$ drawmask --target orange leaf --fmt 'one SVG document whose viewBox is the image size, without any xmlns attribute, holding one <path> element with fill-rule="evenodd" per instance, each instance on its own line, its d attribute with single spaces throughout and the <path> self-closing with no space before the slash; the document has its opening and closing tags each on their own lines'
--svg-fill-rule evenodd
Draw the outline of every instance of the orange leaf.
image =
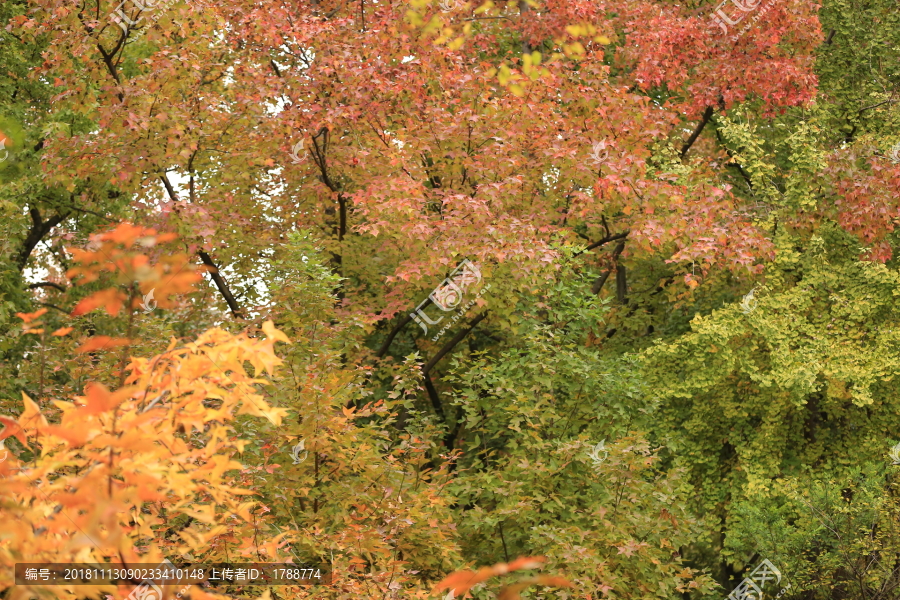
<svg viewBox="0 0 900 600">
<path fill-rule="evenodd" d="M 494 569 L 506 569 L 498 572 L 502 573 L 524 569 L 532 569 L 537 568 L 546 563 L 546 557 L 520 557 L 508 564 L 501 563 L 494 566 Z"/>
<path fill-rule="evenodd" d="M 112 338 L 108 336 L 94 336 L 74 351 L 77 353 L 84 353 L 109 348 L 128 345 L 131 341 L 126 338 Z"/>
<path fill-rule="evenodd" d="M 59 329 L 55 331 L 50 335 L 54 336 L 58 336 L 59 337 L 64 336 L 73 331 L 73 327 L 65 327 Z"/>
<path fill-rule="evenodd" d="M 561 587 L 574 587 L 574 585 L 566 579 L 564 577 L 547 575 L 541 575 L 534 578 L 536 584 L 548 586 Z"/>
<path fill-rule="evenodd" d="M 519 583 L 502 588 L 498 596 L 498 600 L 519 600 L 521 591 L 528 587 L 531 584 L 527 582 L 525 583 Z"/>
<path fill-rule="evenodd" d="M 118 290 L 113 288 L 109 288 L 97 292 L 81 300 L 76 306 L 72 313 L 72 316 L 78 316 L 84 314 L 102 306 L 110 316 L 116 316 L 120 311 L 127 297 Z"/>
<path fill-rule="evenodd" d="M 86 427 L 69 427 L 50 425 L 42 430 L 42 432 L 62 439 L 66 441 L 70 447 L 78 447 L 83 445 L 87 440 L 88 435 L 92 432 Z"/>
<path fill-rule="evenodd" d="M 498 600 L 518 600 L 520 597 L 520 592 L 526 588 L 534 584 L 557 587 L 574 587 L 569 581 L 564 578 L 556 576 L 548 576 L 544 575 L 526 579 L 512 585 L 504 587 L 500 592 L 498 596 Z"/>
<path fill-rule="evenodd" d="M 3 423 L 4 429 L 0 433 L 0 441 L 12 436 L 16 437 L 22 444 L 27 445 L 27 439 L 22 428 L 16 420 L 5 416 L 0 416 L 0 423 Z"/>
<path fill-rule="evenodd" d="M 86 405 L 81 408 L 83 414 L 90 415 L 98 414 L 109 411 L 117 406 L 121 401 L 121 394 L 112 394 L 106 387 L 99 383 L 92 382 L 86 385 L 86 396 L 80 398 L 86 401 Z"/>
<path fill-rule="evenodd" d="M 456 596 L 464 594 L 473 586 L 495 576 L 505 574 L 516 570 L 537 568 L 546 562 L 546 557 L 520 557 L 509 563 L 499 563 L 489 567 L 484 567 L 475 572 L 465 570 L 456 572 L 449 575 L 434 588 L 438 591 L 451 588 Z"/>
<path fill-rule="evenodd" d="M 24 427 L 44 427 L 48 425 L 47 421 L 41 413 L 39 407 L 25 392 L 22 393 L 24 409 L 17 421 Z"/>
<path fill-rule="evenodd" d="M 16 315 L 23 320 L 26 324 L 31 322 L 46 313 L 49 309 L 43 308 L 31 313 L 16 313 Z"/>
<path fill-rule="evenodd" d="M 469 591 L 471 587 L 491 577 L 493 574 L 489 574 L 485 577 L 480 577 L 473 571 L 464 570 L 452 573 L 442 580 L 436 587 L 436 592 L 445 589 L 453 590 L 454 596 L 461 596 Z"/>
</svg>

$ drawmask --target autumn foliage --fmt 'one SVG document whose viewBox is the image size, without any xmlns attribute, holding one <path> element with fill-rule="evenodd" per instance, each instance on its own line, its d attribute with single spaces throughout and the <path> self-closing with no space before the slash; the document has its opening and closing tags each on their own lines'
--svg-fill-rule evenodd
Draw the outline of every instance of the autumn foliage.
<svg viewBox="0 0 900 600">
<path fill-rule="evenodd" d="M 0 5 L 0 598 L 127 598 L 134 586 L 14 585 L 16 562 L 286 562 L 328 565 L 333 585 L 193 587 L 182 597 L 291 599 L 564 598 L 627 600 L 725 598 L 760 557 L 772 561 L 792 583 L 785 600 L 888 600 L 897 588 L 894 466 L 884 456 L 900 439 L 900 318 L 898 82 L 900 27 L 893 3 L 783 0 L 688 4 L 663 0 L 369 1 L 181 0 L 10 0 Z M 476 267 L 465 290 L 451 280 L 463 258 Z M 722 28 L 712 17 L 721 9 L 740 21 Z"/>
</svg>

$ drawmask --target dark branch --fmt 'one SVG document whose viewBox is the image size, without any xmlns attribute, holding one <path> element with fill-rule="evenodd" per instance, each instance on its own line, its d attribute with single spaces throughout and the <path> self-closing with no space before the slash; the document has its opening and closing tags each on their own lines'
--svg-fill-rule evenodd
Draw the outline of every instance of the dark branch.
<svg viewBox="0 0 900 600">
<path fill-rule="evenodd" d="M 607 236 L 598 241 L 591 244 L 583 250 L 575 253 L 573 256 L 577 256 L 585 252 L 587 252 L 615 240 L 623 240 L 629 235 L 630 231 L 626 231 L 624 232 Z"/>
<path fill-rule="evenodd" d="M 226 282 L 219 273 L 219 270 L 207 252 L 200 250 L 198 254 L 205 265 L 210 267 L 210 275 L 219 291 L 225 300 L 235 318 L 243 318 L 242 314 L 236 300 L 232 294 Z"/>
<path fill-rule="evenodd" d="M 617 245 L 612 254 L 612 258 L 613 266 L 597 279 L 592 286 L 592 294 L 595 295 L 599 294 L 613 270 L 617 269 L 617 261 L 619 256 L 624 249 L 625 245 L 624 240 Z"/>
<path fill-rule="evenodd" d="M 395 337 L 412 319 L 412 314 L 406 314 L 389 334 L 376 355 L 379 358 L 383 358 L 387 352 Z M 422 309 L 423 309 L 432 303 L 430 296 L 428 297 Z"/>
<path fill-rule="evenodd" d="M 274 61 L 270 59 L 270 65 L 278 77 L 281 78 L 282 74 Z"/>
<path fill-rule="evenodd" d="M 23 243 L 23 248 L 16 259 L 16 263 L 20 272 L 23 271 L 32 252 L 39 242 L 57 225 L 68 217 L 68 213 L 57 215 L 45 221 L 42 220 L 39 210 L 36 208 L 31 208 L 29 212 L 32 220 L 32 227 Z"/>
<path fill-rule="evenodd" d="M 105 220 L 111 223 L 116 223 L 117 221 L 94 211 L 89 210 L 73 206 L 70 206 L 71 209 L 81 213 L 90 214 L 97 217 Z"/>
<path fill-rule="evenodd" d="M 173 187 L 165 174 L 161 174 L 160 178 L 166 190 L 169 197 L 172 202 L 177 202 L 178 198 L 176 193 Z"/>
<path fill-rule="evenodd" d="M 738 171 L 747 184 L 750 191 L 752 192 L 753 188 L 751 179 L 741 165 L 735 161 L 731 163 L 727 163 L 727 166 L 731 166 L 738 169 Z M 716 126 L 715 133 L 718 141 L 729 157 L 734 161 L 734 155 L 724 142 L 720 131 Z"/>
<path fill-rule="evenodd" d="M 431 369 L 465 337 L 487 316 L 488 311 L 484 311 L 469 322 L 468 328 L 459 332 L 446 344 L 441 349 L 422 369 L 423 374 L 427 375 Z"/>
<path fill-rule="evenodd" d="M 629 235 L 630 231 L 625 231 L 625 232 L 609 236 L 606 237 L 588 246 L 584 252 L 592 250 L 609 242 L 617 240 L 624 239 Z"/>
<path fill-rule="evenodd" d="M 436 389 L 433 384 L 429 375 L 424 373 L 424 382 L 426 390 L 432 405 L 435 411 L 441 419 L 442 421 L 446 422 L 446 417 Z"/>
<path fill-rule="evenodd" d="M 70 311 L 65 310 L 55 305 L 48 303 L 40 302 L 36 302 L 37 304 L 51 308 L 52 308 L 63 313 L 67 315 L 70 315 Z"/>
<path fill-rule="evenodd" d="M 708 106 L 704 112 L 701 120 L 698 124 L 694 131 L 682 147 L 680 154 L 680 158 L 683 159 L 687 153 L 699 136 L 712 116 L 714 110 L 712 106 Z"/>
<path fill-rule="evenodd" d="M 232 313 L 235 318 L 243 318 L 240 308 L 236 300 L 232 294 L 227 283 L 221 275 L 217 266 L 207 252 L 200 250 L 198 254 L 202 261 L 209 269 L 210 275 L 218 290 L 228 305 Z M 169 197 L 174 202 L 178 202 L 178 197 L 173 187 L 164 173 L 159 177 L 163 183 Z"/>
<path fill-rule="evenodd" d="M 596 280 L 592 286 L 591 290 L 593 295 L 597 295 L 601 291 L 607 280 L 611 274 L 613 269 L 610 269 L 605 272 Z"/>
<path fill-rule="evenodd" d="M 463 339 L 487 316 L 488 311 L 484 311 L 471 320 L 467 328 L 459 332 L 446 344 L 441 349 L 422 369 L 425 387 L 431 402 L 436 412 L 440 417 L 442 421 L 446 422 L 446 417 L 438 393 L 431 380 L 429 373 L 432 368 Z"/>
<path fill-rule="evenodd" d="M 334 270 L 339 276 L 343 276 L 343 250 L 340 246 L 346 234 L 347 226 L 347 198 L 341 190 L 341 185 L 333 180 L 328 172 L 327 157 L 327 150 L 329 135 L 328 127 L 322 127 L 312 138 L 313 145 L 312 152 L 313 159 L 319 169 L 321 175 L 320 179 L 328 188 L 332 192 L 337 194 L 338 208 L 338 221 L 333 227 L 333 232 L 338 241 L 339 249 L 338 253 L 333 253 Z M 337 297 L 342 301 L 344 297 L 344 290 L 343 285 L 338 292 Z M 325 211 L 329 216 L 334 214 L 334 208 Z"/>
<path fill-rule="evenodd" d="M 57 289 L 62 292 L 66 292 L 66 288 L 56 283 L 50 282 L 41 282 L 35 283 L 28 285 L 28 289 L 33 289 L 41 287 L 52 287 Z"/>
<path fill-rule="evenodd" d="M 626 269 L 625 265 L 616 265 L 616 286 L 617 300 L 622 304 L 627 304 L 627 290 Z"/>
</svg>

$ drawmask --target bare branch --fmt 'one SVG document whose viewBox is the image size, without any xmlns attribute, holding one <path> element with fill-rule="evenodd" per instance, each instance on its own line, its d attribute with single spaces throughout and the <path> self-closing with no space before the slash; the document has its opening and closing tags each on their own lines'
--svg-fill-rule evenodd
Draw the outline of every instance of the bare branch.
<svg viewBox="0 0 900 600">
<path fill-rule="evenodd" d="M 210 275 L 219 291 L 228 305 L 234 317 L 239 319 L 243 318 L 241 311 L 224 278 L 219 274 L 219 270 L 209 255 L 209 254 L 202 250 L 197 253 L 205 265 L 210 266 Z"/>
<path fill-rule="evenodd" d="M 684 159 L 687 153 L 699 136 L 712 116 L 714 110 L 712 106 L 708 106 L 704 112 L 702 118 L 689 138 L 682 147 L 679 158 Z"/>
<path fill-rule="evenodd" d="M 389 334 L 379 350 L 375 355 L 379 358 L 384 357 L 397 334 L 412 320 L 412 314 L 407 314 L 393 329 Z M 420 307 L 423 309 L 432 303 L 430 296 L 426 300 L 424 306 Z"/>
<path fill-rule="evenodd" d="M 597 279 L 592 286 L 592 294 L 595 295 L 599 294 L 607 280 L 613 271 L 617 269 L 617 261 L 619 256 L 624 249 L 625 245 L 624 240 L 617 245 L 612 254 L 612 258 L 613 266 Z"/>
<path fill-rule="evenodd" d="M 16 259 L 16 263 L 20 272 L 23 271 L 32 252 L 37 245 L 53 228 L 68 217 L 68 212 L 52 217 L 46 221 L 42 220 L 39 210 L 36 208 L 31 208 L 29 212 L 32 220 L 32 227 L 23 243 L 23 248 Z"/>
<path fill-rule="evenodd" d="M 33 289 L 41 287 L 51 287 L 55 288 L 61 292 L 65 292 L 66 288 L 56 283 L 44 281 L 45 282 L 41 282 L 35 283 L 28 285 L 28 289 Z"/>
<path fill-rule="evenodd" d="M 457 333 L 448 343 L 444 345 L 438 353 L 422 368 L 423 374 L 427 375 L 431 369 L 465 337 L 487 316 L 488 311 L 484 311 L 478 315 L 469 322 L 469 327 Z"/>
<path fill-rule="evenodd" d="M 629 235 L 630 231 L 626 231 L 624 232 L 607 236 L 598 241 L 591 244 L 583 250 L 575 253 L 573 256 L 577 256 L 585 252 L 587 252 L 612 241 L 619 240 L 623 240 Z"/>
<path fill-rule="evenodd" d="M 219 269 L 212 259 L 209 254 L 204 251 L 200 250 L 198 254 L 202 261 L 209 269 L 210 275 L 218 290 L 228 305 L 234 317 L 240 319 L 244 318 L 239 306 L 224 278 L 219 274 Z M 170 199 L 174 202 L 178 201 L 177 195 L 173 187 L 164 173 L 159 176 Z"/>
</svg>

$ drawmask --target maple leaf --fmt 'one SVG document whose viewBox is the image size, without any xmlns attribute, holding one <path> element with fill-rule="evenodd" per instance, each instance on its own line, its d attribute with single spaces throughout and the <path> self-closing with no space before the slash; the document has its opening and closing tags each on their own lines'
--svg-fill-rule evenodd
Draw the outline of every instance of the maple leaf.
<svg viewBox="0 0 900 600">
<path fill-rule="evenodd" d="M 109 411 L 113 409 L 129 394 L 129 390 L 118 390 L 112 394 L 103 384 L 92 382 L 86 385 L 85 390 L 86 395 L 77 399 L 83 400 L 84 404 L 81 409 L 85 415 L 94 415 Z"/>
<path fill-rule="evenodd" d="M 125 294 L 114 288 L 109 288 L 94 293 L 80 301 L 72 311 L 72 316 L 79 316 L 102 306 L 110 316 L 116 316 L 121 310 L 127 298 Z"/>
<path fill-rule="evenodd" d="M 46 313 L 49 309 L 43 308 L 31 313 L 16 313 L 16 316 L 23 320 L 25 324 L 29 324 L 37 319 Z"/>
<path fill-rule="evenodd" d="M 4 429 L 0 433 L 0 441 L 12 436 L 16 437 L 22 444 L 27 446 L 27 438 L 25 434 L 25 430 L 19 425 L 18 421 L 12 418 L 4 416 L 0 416 L 0 423 L 4 424 Z"/>
<path fill-rule="evenodd" d="M 75 352 L 80 354 L 105 349 L 130 345 L 131 341 L 124 338 L 114 338 L 107 336 L 93 336 L 75 350 Z"/>
</svg>

